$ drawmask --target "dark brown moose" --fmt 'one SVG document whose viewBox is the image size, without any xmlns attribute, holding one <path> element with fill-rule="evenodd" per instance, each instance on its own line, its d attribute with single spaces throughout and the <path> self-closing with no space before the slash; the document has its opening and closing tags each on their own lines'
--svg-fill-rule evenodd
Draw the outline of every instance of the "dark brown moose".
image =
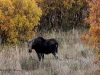
<svg viewBox="0 0 100 75">
<path fill-rule="evenodd" d="M 44 59 L 44 54 L 48 54 L 52 53 L 56 59 L 59 59 L 57 54 L 58 50 L 58 42 L 54 39 L 45 39 L 42 37 L 38 37 L 28 42 L 28 48 L 30 53 L 31 53 L 33 48 L 36 52 L 39 60 L 40 61 Z"/>
</svg>

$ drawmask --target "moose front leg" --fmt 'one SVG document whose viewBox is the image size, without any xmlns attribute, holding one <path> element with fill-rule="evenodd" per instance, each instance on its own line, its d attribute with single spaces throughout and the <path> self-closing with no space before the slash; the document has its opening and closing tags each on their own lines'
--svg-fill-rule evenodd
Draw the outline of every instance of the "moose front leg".
<svg viewBox="0 0 100 75">
<path fill-rule="evenodd" d="M 37 55 L 40 62 L 42 57 L 41 54 L 41 53 L 37 53 Z"/>
<path fill-rule="evenodd" d="M 41 53 L 42 61 L 44 60 L 44 53 Z"/>
</svg>

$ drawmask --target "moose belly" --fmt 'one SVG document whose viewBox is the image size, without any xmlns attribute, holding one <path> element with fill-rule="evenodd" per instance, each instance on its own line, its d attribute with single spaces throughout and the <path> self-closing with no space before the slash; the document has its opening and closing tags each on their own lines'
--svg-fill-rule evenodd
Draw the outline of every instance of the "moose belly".
<svg viewBox="0 0 100 75">
<path fill-rule="evenodd" d="M 45 54 L 50 54 L 52 52 L 50 50 L 46 49 L 44 49 L 43 52 Z"/>
</svg>

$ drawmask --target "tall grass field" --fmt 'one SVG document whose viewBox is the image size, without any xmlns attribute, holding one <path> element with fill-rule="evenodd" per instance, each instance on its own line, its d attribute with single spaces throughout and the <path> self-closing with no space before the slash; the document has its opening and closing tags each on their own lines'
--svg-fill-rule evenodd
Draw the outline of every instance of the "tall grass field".
<svg viewBox="0 0 100 75">
<path fill-rule="evenodd" d="M 36 54 L 34 50 L 33 49 L 32 53 L 28 53 L 27 43 L 21 44 L 22 45 L 6 46 L 0 46 L 0 75 L 99 75 L 98 71 L 99 67 L 93 63 L 93 62 L 95 58 L 94 50 L 88 46 L 83 43 L 81 39 L 81 36 L 84 32 L 84 30 L 80 30 L 74 29 L 72 30 L 67 32 L 57 31 L 59 32 L 52 31 L 51 33 L 39 34 L 37 35 L 48 39 L 49 38 L 55 38 L 58 42 L 59 43 L 58 54 L 61 59 L 62 60 L 56 60 L 52 54 L 47 55 L 46 54 L 43 62 L 39 62 Z"/>
</svg>

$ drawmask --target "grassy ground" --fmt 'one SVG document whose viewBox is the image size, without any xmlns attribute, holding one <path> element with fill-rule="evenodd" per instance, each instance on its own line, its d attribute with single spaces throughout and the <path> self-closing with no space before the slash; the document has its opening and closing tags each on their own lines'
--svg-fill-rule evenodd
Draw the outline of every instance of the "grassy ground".
<svg viewBox="0 0 100 75">
<path fill-rule="evenodd" d="M 40 37 L 41 35 L 46 38 L 54 38 L 58 40 L 59 44 L 59 50 L 58 54 L 62 60 L 58 61 L 60 60 L 56 61 L 52 54 L 46 55 L 45 56 L 44 62 L 40 62 L 39 64 L 35 51 L 33 50 L 34 51 L 30 54 L 28 53 L 27 44 L 24 44 L 19 46 L 3 47 L 1 45 L 0 50 L 0 75 L 99 75 L 97 71 L 98 70 L 98 66 L 94 64 L 93 63 L 93 62 L 95 58 L 93 51 L 91 48 L 83 44 L 83 43 L 80 38 L 83 31 L 81 30 L 74 30 L 74 29 L 70 31 L 65 33 L 65 32 L 58 31 L 60 32 L 54 32 L 54 31 L 50 33 L 43 34 L 39 34 Z"/>
</svg>

